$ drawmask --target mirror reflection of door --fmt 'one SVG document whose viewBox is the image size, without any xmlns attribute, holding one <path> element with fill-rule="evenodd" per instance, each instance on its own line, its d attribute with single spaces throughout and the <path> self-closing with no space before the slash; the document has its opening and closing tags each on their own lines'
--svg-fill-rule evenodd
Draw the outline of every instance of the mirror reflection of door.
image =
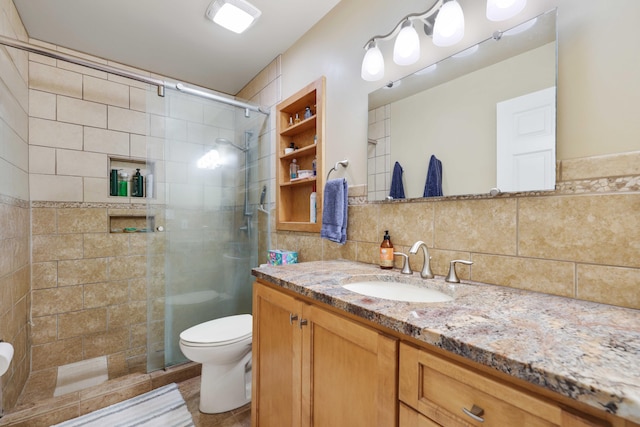
<svg viewBox="0 0 640 427">
<path fill-rule="evenodd" d="M 497 103 L 497 187 L 502 191 L 552 190 L 555 186 L 555 131 L 556 87 L 551 87 L 546 89 Z"/>
</svg>

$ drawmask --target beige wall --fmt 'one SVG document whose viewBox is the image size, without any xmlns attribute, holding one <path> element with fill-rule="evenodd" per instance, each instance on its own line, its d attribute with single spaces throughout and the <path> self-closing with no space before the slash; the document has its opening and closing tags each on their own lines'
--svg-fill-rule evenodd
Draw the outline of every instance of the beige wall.
<svg viewBox="0 0 640 427">
<path fill-rule="evenodd" d="M 10 409 L 16 402 L 29 373 L 30 361 L 30 345 L 28 337 L 28 316 L 30 300 L 29 290 L 30 276 L 29 245 L 28 136 L 28 62 L 26 53 L 0 47 L 0 338 L 12 344 L 15 350 L 13 361 L 0 381 L 2 400 L 1 405 L 6 410 Z M 12 2 L 2 1 L 0 5 L 0 35 L 23 40 L 26 40 L 26 33 Z"/>
<path fill-rule="evenodd" d="M 630 21 L 640 14 L 640 3 L 630 0 L 617 0 L 615 13 L 608 1 L 552 0 L 529 3 L 517 20 L 525 20 L 555 6 L 559 7 L 558 153 L 560 178 L 555 192 L 514 196 L 417 200 L 413 202 L 367 203 L 360 197 L 350 198 L 347 243 L 342 246 L 320 239 L 316 233 L 273 232 L 271 246 L 298 251 L 300 261 L 342 258 L 375 264 L 383 231 L 388 229 L 397 248 L 406 253 L 410 244 L 423 239 L 431 249 L 435 274 L 446 275 L 449 260 L 459 258 L 474 260 L 472 268 L 460 268 L 461 276 L 485 282 L 640 309 L 638 286 L 640 280 L 639 225 L 634 214 L 640 207 L 640 154 L 638 140 L 640 122 L 630 117 L 638 114 L 637 100 L 640 92 L 636 76 L 640 74 L 640 62 L 631 60 L 639 40 Z M 320 75 L 327 76 L 327 142 L 325 163 L 330 164 L 345 157 L 352 161 L 344 174 L 353 190 L 367 182 L 367 94 L 389 80 L 394 80 L 449 55 L 452 51 L 443 48 L 413 66 L 403 69 L 390 63 L 391 41 L 382 47 L 388 72 L 382 82 L 366 83 L 359 78 L 364 43 L 375 34 L 386 34 L 404 14 L 425 9 L 422 1 L 406 1 L 391 9 L 386 1 L 343 0 L 332 12 L 282 56 L 282 96 L 286 97 Z M 492 29 L 468 30 L 458 50 L 491 33 Z M 482 2 L 460 0 L 470 22 L 472 13 L 482 14 Z M 414 271 L 421 266 L 421 256 L 411 256 Z M 613 44 L 611 36 L 605 41 L 602 34 L 623 34 Z"/>
</svg>

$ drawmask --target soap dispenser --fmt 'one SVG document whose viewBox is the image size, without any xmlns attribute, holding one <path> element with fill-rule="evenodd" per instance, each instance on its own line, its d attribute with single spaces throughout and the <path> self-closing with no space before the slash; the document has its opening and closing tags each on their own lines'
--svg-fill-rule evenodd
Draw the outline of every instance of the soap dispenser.
<svg viewBox="0 0 640 427">
<path fill-rule="evenodd" d="M 384 236 L 383 240 L 380 246 L 380 269 L 392 269 L 394 265 L 394 252 L 393 245 L 391 241 L 387 229 Z"/>
</svg>

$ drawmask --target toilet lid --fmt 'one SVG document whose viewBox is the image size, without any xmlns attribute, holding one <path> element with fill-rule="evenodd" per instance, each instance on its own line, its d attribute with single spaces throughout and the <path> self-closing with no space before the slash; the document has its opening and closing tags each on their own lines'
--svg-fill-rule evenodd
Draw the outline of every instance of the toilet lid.
<svg viewBox="0 0 640 427">
<path fill-rule="evenodd" d="M 213 320 L 196 325 L 184 331 L 180 335 L 180 340 L 198 344 L 235 342 L 252 335 L 252 315 L 248 314 L 238 315 L 225 317 Z"/>
</svg>

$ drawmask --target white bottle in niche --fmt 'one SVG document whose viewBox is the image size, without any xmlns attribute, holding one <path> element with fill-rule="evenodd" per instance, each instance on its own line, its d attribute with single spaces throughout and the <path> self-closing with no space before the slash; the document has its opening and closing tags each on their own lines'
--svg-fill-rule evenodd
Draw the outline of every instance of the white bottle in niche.
<svg viewBox="0 0 640 427">
<path fill-rule="evenodd" d="M 316 188 L 314 184 L 313 190 L 310 196 L 310 223 L 316 223 L 317 221 L 317 208 L 316 199 L 317 201 Z"/>
<path fill-rule="evenodd" d="M 153 181 L 154 177 L 153 174 L 148 174 L 146 180 L 145 185 L 146 183 L 145 194 L 146 198 L 153 198 Z"/>
</svg>

